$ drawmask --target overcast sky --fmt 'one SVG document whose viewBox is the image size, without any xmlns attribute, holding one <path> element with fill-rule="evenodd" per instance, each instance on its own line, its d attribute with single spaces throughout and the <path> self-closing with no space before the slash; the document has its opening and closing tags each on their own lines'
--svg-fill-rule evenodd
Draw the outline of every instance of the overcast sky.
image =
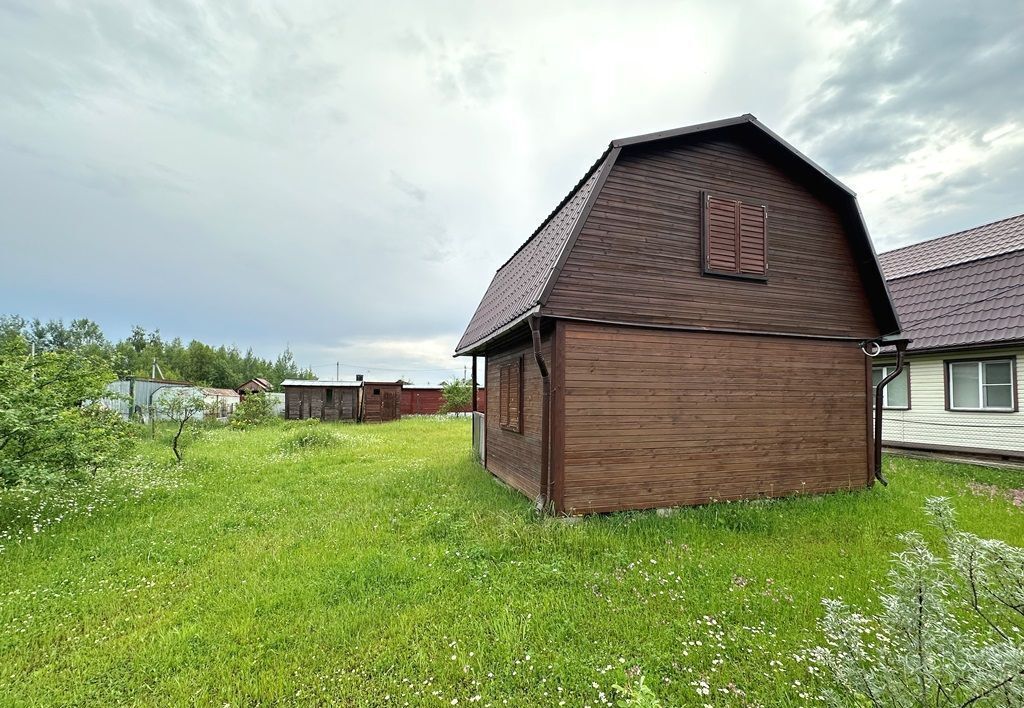
<svg viewBox="0 0 1024 708">
<path fill-rule="evenodd" d="M 357 371 L 434 382 L 463 368 L 450 354 L 493 273 L 575 183 L 611 139 L 750 112 L 857 191 L 878 251 L 1024 212 L 1024 3 L 909 0 L 902 2 L 787 3 L 663 2 L 407 2 L 131 0 L 127 2 L 0 0 L 0 311 L 45 318 L 89 316 L 118 338 L 135 322 L 169 336 L 254 347 L 267 356 L 290 344 L 300 363 L 329 378 L 338 360 L 345 376 Z"/>
</svg>

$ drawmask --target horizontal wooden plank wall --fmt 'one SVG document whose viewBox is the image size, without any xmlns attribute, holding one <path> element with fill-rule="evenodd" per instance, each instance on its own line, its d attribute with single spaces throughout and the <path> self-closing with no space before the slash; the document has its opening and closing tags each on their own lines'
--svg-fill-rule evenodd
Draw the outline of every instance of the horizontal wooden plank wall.
<svg viewBox="0 0 1024 708">
<path fill-rule="evenodd" d="M 625 149 L 614 166 L 544 306 L 544 314 L 596 320 L 768 332 L 781 332 L 868 338 L 879 334 L 860 282 L 857 268 L 836 211 L 774 164 L 737 142 L 705 140 L 696 144 Z M 768 279 L 765 283 L 702 276 L 701 264 L 701 190 L 767 206 Z"/>
<path fill-rule="evenodd" d="M 855 343 L 761 336 L 699 333 L 565 323 L 563 401 L 565 415 L 561 508 L 568 514 L 695 504 L 713 501 L 864 487 L 868 481 L 868 422 L 865 415 L 866 375 L 864 356 Z"/>
<path fill-rule="evenodd" d="M 400 418 L 401 414 L 401 407 L 402 385 L 397 383 L 389 382 L 364 382 L 362 389 L 363 393 L 363 422 L 372 423 L 386 422 Z"/>
<path fill-rule="evenodd" d="M 442 390 L 438 388 L 420 389 L 404 388 L 402 392 L 402 415 L 435 415 L 439 413 L 443 405 L 444 401 Z M 478 412 L 486 412 L 486 391 L 482 387 L 478 392 Z M 456 412 L 470 413 L 472 409 L 472 400 Z"/>
<path fill-rule="evenodd" d="M 488 470 L 500 479 L 535 500 L 540 494 L 541 433 L 542 381 L 533 352 L 532 343 L 526 342 L 488 354 L 486 361 L 486 380 L 494 383 L 486 387 L 487 409 L 490 413 L 486 417 L 486 465 Z M 500 427 L 499 402 L 499 371 L 501 366 L 521 356 L 523 361 L 523 379 L 522 434 L 504 430 Z M 551 334 L 542 337 L 542 351 L 550 363 L 551 351 Z"/>
<path fill-rule="evenodd" d="M 329 405 L 326 400 L 326 387 L 295 386 L 285 388 L 285 410 L 287 419 L 317 418 L 326 421 L 357 420 L 359 389 L 348 387 L 332 387 L 332 401 Z"/>
</svg>

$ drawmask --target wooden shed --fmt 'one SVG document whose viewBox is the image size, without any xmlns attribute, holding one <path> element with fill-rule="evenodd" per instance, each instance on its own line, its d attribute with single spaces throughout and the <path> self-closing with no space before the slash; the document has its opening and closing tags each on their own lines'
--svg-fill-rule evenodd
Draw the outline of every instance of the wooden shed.
<svg viewBox="0 0 1024 708">
<path fill-rule="evenodd" d="M 434 386 L 404 384 L 402 391 L 401 415 L 434 415 L 439 414 L 444 403 L 442 387 Z M 478 387 L 477 391 L 478 401 L 478 410 L 485 412 L 486 407 L 485 400 L 485 389 Z M 472 410 L 471 402 L 457 412 L 466 413 Z"/>
<path fill-rule="evenodd" d="M 290 420 L 315 418 L 325 421 L 359 421 L 361 398 L 361 382 L 287 379 L 281 383 L 285 397 L 285 418 Z"/>
<path fill-rule="evenodd" d="M 250 393 L 267 393 L 273 391 L 273 385 L 266 379 L 257 377 L 247 381 L 235 389 L 242 397 Z"/>
<path fill-rule="evenodd" d="M 495 275 L 455 351 L 473 357 L 486 356 L 487 416 L 480 416 L 485 466 L 490 472 L 544 506 L 568 514 L 662 507 L 857 488 L 873 483 L 872 363 L 862 350 L 885 337 L 897 338 L 900 328 L 854 193 L 749 115 L 612 142 L 574 188 Z"/>
<path fill-rule="evenodd" d="M 399 419 L 401 415 L 401 401 L 403 382 L 377 382 L 363 381 L 362 421 L 367 422 L 385 422 Z"/>
</svg>

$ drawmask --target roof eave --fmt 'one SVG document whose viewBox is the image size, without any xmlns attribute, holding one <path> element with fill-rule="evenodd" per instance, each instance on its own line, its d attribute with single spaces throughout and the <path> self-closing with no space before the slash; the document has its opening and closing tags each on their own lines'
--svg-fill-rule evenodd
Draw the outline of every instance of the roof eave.
<svg viewBox="0 0 1024 708">
<path fill-rule="evenodd" d="M 540 305 L 535 305 L 515 319 L 487 335 L 472 342 L 456 349 L 453 357 L 476 355 L 489 343 L 523 323 L 531 316 L 539 314 L 540 310 Z"/>
</svg>

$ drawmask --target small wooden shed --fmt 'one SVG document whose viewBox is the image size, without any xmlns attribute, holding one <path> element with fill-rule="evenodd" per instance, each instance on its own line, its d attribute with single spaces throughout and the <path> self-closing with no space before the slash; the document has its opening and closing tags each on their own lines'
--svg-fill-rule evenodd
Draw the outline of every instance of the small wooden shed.
<svg viewBox="0 0 1024 708">
<path fill-rule="evenodd" d="M 900 327 L 854 193 L 748 114 L 736 118 L 613 141 L 572 190 L 495 275 L 455 351 L 472 357 L 486 356 L 487 415 L 474 414 L 474 436 L 489 471 L 544 506 L 569 515 L 859 488 L 871 484 L 879 466 L 874 454 L 872 365 L 865 351 L 898 338 Z"/>
<path fill-rule="evenodd" d="M 290 420 L 316 418 L 325 421 L 359 421 L 361 401 L 361 382 L 287 379 L 281 383 L 285 396 L 285 418 Z"/>
<path fill-rule="evenodd" d="M 242 397 L 250 393 L 264 393 L 271 392 L 273 388 L 272 384 L 267 379 L 257 377 L 247 381 L 235 389 Z"/>
<path fill-rule="evenodd" d="M 385 422 L 399 419 L 401 415 L 401 401 L 403 386 L 403 382 L 377 382 L 363 381 L 362 422 Z"/>
</svg>

